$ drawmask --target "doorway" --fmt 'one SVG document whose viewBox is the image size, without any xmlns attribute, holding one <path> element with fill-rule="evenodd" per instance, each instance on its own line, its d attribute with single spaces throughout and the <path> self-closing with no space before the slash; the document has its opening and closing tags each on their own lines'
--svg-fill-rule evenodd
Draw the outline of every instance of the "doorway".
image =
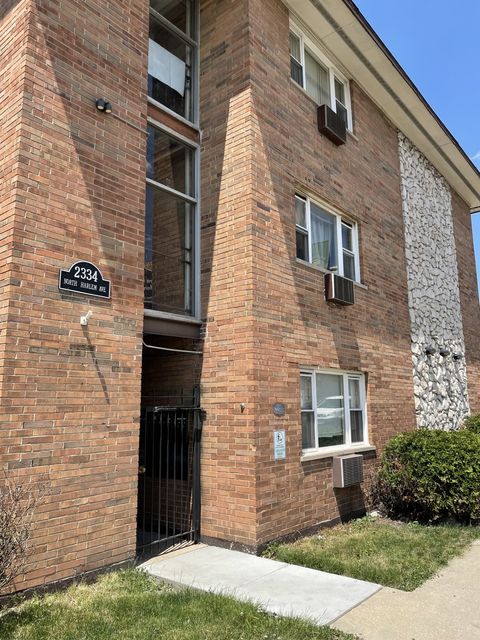
<svg viewBox="0 0 480 640">
<path fill-rule="evenodd" d="M 200 526 L 200 446 L 202 426 L 202 413 L 199 403 L 199 390 L 195 389 L 187 395 L 183 392 L 157 400 L 158 404 L 142 407 L 140 429 L 137 535 L 137 547 L 140 556 L 156 555 L 178 544 L 198 541 Z"/>
</svg>

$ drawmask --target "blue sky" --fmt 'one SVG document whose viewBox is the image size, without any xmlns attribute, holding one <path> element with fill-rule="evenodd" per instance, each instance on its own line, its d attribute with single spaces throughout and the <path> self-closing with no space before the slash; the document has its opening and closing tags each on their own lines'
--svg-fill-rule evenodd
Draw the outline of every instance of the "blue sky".
<svg viewBox="0 0 480 640">
<path fill-rule="evenodd" d="M 480 169 L 480 52 L 478 46 L 480 22 L 480 0 L 370 0 L 354 0 L 361 11 L 453 135 L 476 165 Z M 472 217 L 477 265 L 477 274 L 480 274 L 480 213 Z"/>
</svg>

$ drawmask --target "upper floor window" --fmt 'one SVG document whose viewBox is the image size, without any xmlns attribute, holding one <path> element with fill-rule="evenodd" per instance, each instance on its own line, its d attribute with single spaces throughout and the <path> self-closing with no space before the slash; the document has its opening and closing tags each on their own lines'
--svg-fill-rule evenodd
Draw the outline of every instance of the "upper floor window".
<svg viewBox="0 0 480 640">
<path fill-rule="evenodd" d="M 347 79 L 339 72 L 333 66 L 321 51 L 295 26 L 291 24 L 290 39 L 290 56 L 291 78 L 308 93 L 318 105 L 326 104 L 344 117 L 348 129 L 352 131 L 352 120 L 349 85 Z"/>
<path fill-rule="evenodd" d="M 188 121 L 195 122 L 197 106 L 196 99 L 198 79 L 197 62 L 198 53 L 196 27 L 196 2 L 192 0 L 151 0 L 150 14 L 148 70 L 148 94 L 150 98 Z"/>
<path fill-rule="evenodd" d="M 339 448 L 368 444 L 365 378 L 362 373 L 351 373 L 328 370 L 326 371 L 301 371 L 301 411 L 302 433 L 302 450 L 307 451 L 329 448 Z"/>
<path fill-rule="evenodd" d="M 340 275 L 351 280 L 359 281 L 358 238 L 357 227 L 355 223 L 327 210 L 314 202 L 309 198 L 296 194 L 295 199 L 296 229 L 296 254 L 298 258 L 330 271 L 335 271 Z"/>
</svg>

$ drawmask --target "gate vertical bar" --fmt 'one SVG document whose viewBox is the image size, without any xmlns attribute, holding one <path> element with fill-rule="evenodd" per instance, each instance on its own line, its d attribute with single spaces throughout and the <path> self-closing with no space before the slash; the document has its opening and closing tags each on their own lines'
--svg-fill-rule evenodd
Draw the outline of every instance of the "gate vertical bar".
<svg viewBox="0 0 480 640">
<path fill-rule="evenodd" d="M 180 418 L 176 417 L 175 423 L 173 429 L 173 458 L 172 462 L 173 484 L 173 505 L 172 530 L 174 536 L 177 532 L 176 525 L 176 512 L 178 499 L 177 490 L 177 434 L 179 427 L 179 423 L 181 426 L 181 417 L 184 413 L 180 410 Z"/>
<path fill-rule="evenodd" d="M 166 460 L 165 479 L 165 538 L 169 538 L 169 531 L 168 527 L 169 521 L 170 499 L 170 448 L 172 432 L 172 421 L 175 425 L 176 417 L 176 410 L 172 413 L 167 413 L 166 416 L 168 421 L 167 434 Z"/>
<path fill-rule="evenodd" d="M 147 457 L 150 449 L 150 461 L 147 467 L 149 474 L 149 484 L 150 496 L 149 502 L 150 502 L 148 534 L 147 538 L 150 543 L 154 536 L 154 502 L 155 490 L 154 492 L 155 484 L 155 453 L 156 421 L 156 416 L 154 411 L 148 411 L 147 425 L 149 425 L 150 439 L 146 441 L 147 452 L 146 455 Z"/>
<path fill-rule="evenodd" d="M 193 477 L 192 488 L 192 519 L 193 539 L 196 543 L 199 539 L 200 533 L 201 503 L 200 499 L 201 493 L 200 474 L 201 452 L 201 442 L 202 414 L 201 409 L 196 408 L 194 412 L 193 447 L 193 464 L 192 473 Z"/>
<path fill-rule="evenodd" d="M 158 432 L 158 449 L 157 453 L 158 465 L 158 483 L 157 496 L 158 506 L 157 533 L 157 539 L 160 539 L 161 533 L 160 534 L 161 524 L 161 504 L 162 486 L 163 482 L 162 477 L 162 447 L 164 420 L 164 415 L 160 413 L 156 412 L 156 424 Z"/>
<path fill-rule="evenodd" d="M 146 469 L 147 465 L 146 458 L 146 438 L 148 415 L 148 409 L 143 409 L 141 415 L 140 441 L 139 466 L 139 478 L 138 482 L 139 486 L 139 497 L 141 497 L 141 504 L 139 506 L 141 517 L 141 528 L 138 534 L 142 545 L 145 545 L 146 508 Z"/>
</svg>

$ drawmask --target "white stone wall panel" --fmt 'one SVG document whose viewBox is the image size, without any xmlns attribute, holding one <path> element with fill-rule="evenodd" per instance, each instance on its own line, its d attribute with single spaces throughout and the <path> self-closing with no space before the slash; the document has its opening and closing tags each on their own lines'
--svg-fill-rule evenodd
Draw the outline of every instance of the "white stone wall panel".
<svg viewBox="0 0 480 640">
<path fill-rule="evenodd" d="M 451 191 L 446 181 L 423 155 L 403 134 L 399 133 L 399 149 L 405 236 L 405 243 L 412 341 L 413 374 L 417 422 L 418 428 L 458 429 L 469 412 L 464 339 L 453 223 Z M 426 349 L 431 346 L 437 351 L 434 355 L 427 355 Z M 443 348 L 449 352 L 445 357 L 439 353 Z"/>
</svg>

